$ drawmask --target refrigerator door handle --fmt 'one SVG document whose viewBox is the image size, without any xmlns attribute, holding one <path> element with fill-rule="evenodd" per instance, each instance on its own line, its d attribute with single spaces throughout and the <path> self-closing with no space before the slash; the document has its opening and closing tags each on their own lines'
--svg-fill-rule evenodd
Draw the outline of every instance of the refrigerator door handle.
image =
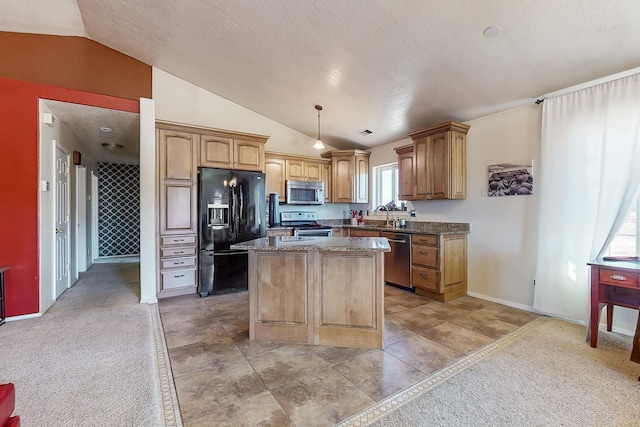
<svg viewBox="0 0 640 427">
<path fill-rule="evenodd" d="M 237 215 L 238 221 L 238 229 L 240 229 L 240 223 L 242 216 L 241 216 L 244 211 L 244 206 L 243 189 L 241 184 L 238 189 L 239 207 Z"/>
</svg>

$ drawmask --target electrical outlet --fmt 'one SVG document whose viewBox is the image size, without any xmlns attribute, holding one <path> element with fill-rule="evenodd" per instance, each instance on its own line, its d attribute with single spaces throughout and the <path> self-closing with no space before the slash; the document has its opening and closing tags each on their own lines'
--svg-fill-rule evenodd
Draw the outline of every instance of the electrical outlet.
<svg viewBox="0 0 640 427">
<path fill-rule="evenodd" d="M 410 211 L 410 217 L 416 217 L 416 210 L 414 209 Z"/>
</svg>

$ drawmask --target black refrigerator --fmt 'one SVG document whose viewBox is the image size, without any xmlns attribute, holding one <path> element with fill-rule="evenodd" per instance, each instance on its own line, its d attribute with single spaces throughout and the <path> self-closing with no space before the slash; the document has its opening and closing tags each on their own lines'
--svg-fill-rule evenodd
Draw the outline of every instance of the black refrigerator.
<svg viewBox="0 0 640 427">
<path fill-rule="evenodd" d="M 266 236 L 266 210 L 265 175 L 260 172 L 243 171 L 209 168 L 199 168 L 199 175 L 199 293 L 201 297 L 214 294 L 242 291 L 248 289 L 248 251 L 231 250 L 229 245 Z"/>
</svg>

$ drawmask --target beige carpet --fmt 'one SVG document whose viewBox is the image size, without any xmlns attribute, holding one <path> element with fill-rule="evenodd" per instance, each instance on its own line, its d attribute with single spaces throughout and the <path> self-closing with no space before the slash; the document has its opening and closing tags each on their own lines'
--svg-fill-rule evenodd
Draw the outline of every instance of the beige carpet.
<svg viewBox="0 0 640 427">
<path fill-rule="evenodd" d="M 640 426 L 640 365 L 629 361 L 632 337 L 606 332 L 600 332 L 598 348 L 593 349 L 585 341 L 585 327 L 556 319 L 541 318 L 471 355 L 393 396 L 342 422 L 341 426 Z"/>
<path fill-rule="evenodd" d="M 71 288 L 65 291 L 48 312 L 40 318 L 9 322 L 0 327 L 0 383 L 13 382 L 16 388 L 16 414 L 21 416 L 22 426 L 148 426 L 181 425 L 164 347 L 163 337 L 156 305 L 139 304 L 139 263 L 119 263 L 115 264 L 96 264 Z"/>
</svg>

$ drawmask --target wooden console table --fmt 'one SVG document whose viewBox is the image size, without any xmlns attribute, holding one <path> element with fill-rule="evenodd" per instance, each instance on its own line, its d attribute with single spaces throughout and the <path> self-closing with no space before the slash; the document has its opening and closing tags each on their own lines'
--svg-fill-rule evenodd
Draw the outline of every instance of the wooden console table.
<svg viewBox="0 0 640 427">
<path fill-rule="evenodd" d="M 5 307 L 5 299 L 4 278 L 4 274 L 8 269 L 9 271 L 10 267 L 4 266 L 0 266 L 0 325 L 4 324 L 6 316 Z"/>
<path fill-rule="evenodd" d="M 596 347 L 601 310 L 606 304 L 607 308 L 607 332 L 612 330 L 613 309 L 615 305 L 638 310 L 640 306 L 640 262 L 628 261 L 608 261 L 597 260 L 587 263 L 591 269 L 591 299 L 589 328 L 587 338 L 590 342 L 591 347 Z"/>
</svg>

